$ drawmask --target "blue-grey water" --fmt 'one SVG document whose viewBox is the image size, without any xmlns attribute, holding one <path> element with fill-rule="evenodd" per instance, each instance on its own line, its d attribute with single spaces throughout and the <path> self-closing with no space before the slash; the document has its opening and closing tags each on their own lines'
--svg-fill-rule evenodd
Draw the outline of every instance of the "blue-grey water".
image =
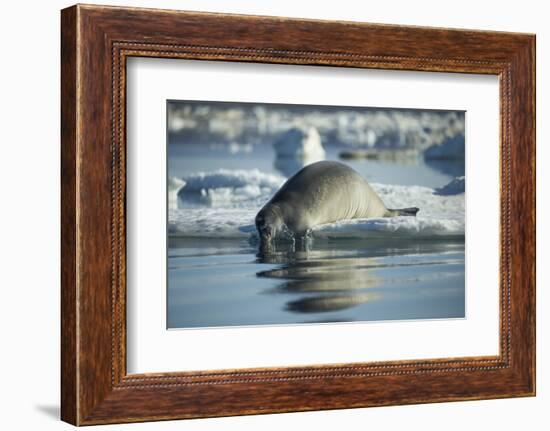
<svg viewBox="0 0 550 431">
<path fill-rule="evenodd" d="M 180 328 L 369 321 L 410 319 L 461 318 L 465 316 L 465 285 L 464 240 L 430 239 L 318 240 L 301 247 L 278 246 L 267 253 L 261 250 L 255 242 L 246 239 L 168 238 L 168 328 Z M 180 177 L 196 172 L 220 169 L 258 169 L 267 173 L 278 173 L 272 148 L 266 145 L 254 146 L 250 152 L 231 153 L 225 149 L 211 149 L 204 145 L 169 145 L 168 175 Z M 463 166 L 452 164 L 427 164 L 421 160 L 405 162 L 373 160 L 346 160 L 350 165 L 370 181 L 381 183 L 441 187 L 458 175 L 464 175 Z M 328 147 L 326 159 L 338 159 L 338 149 Z"/>
</svg>

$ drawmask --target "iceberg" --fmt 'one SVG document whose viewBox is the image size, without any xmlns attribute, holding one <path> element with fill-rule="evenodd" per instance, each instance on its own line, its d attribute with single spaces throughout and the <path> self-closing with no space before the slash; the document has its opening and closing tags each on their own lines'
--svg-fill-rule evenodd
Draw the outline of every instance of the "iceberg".
<svg viewBox="0 0 550 431">
<path fill-rule="evenodd" d="M 188 175 L 180 179 L 173 177 L 169 180 L 169 194 L 172 198 L 177 185 L 183 184 L 177 190 L 177 195 L 183 198 L 187 197 L 213 207 L 225 207 L 245 202 L 252 203 L 257 200 L 265 199 L 276 191 L 283 184 L 286 179 L 278 175 L 263 173 L 257 169 L 247 170 L 232 170 L 221 169 L 211 172 L 201 172 Z M 169 208 L 174 208 L 171 204 Z"/>
</svg>

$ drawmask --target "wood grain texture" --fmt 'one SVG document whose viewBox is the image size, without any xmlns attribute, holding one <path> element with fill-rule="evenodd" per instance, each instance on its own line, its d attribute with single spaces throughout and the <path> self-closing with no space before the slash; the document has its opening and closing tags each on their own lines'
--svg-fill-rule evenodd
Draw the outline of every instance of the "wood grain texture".
<svg viewBox="0 0 550 431">
<path fill-rule="evenodd" d="M 61 312 L 62 316 L 61 325 L 61 416 L 66 422 L 77 423 L 77 409 L 78 401 L 76 377 L 78 373 L 77 354 L 77 300 L 76 291 L 77 287 L 76 274 L 76 215 L 77 211 L 76 198 L 76 98 L 77 31 L 76 22 L 76 9 L 72 8 L 62 14 L 61 29 L 61 190 L 61 253 L 62 257 L 61 276 Z"/>
<path fill-rule="evenodd" d="M 535 171 L 534 101 L 535 39 L 533 35 L 307 20 L 79 5 L 62 11 L 62 419 L 76 425 L 358 407 L 535 395 Z M 501 133 L 500 354 L 494 357 L 443 358 L 417 361 L 341 364 L 320 366 L 126 375 L 125 325 L 126 271 L 125 249 L 126 149 L 126 59 L 131 56 L 368 68 L 494 74 L 500 76 Z"/>
</svg>

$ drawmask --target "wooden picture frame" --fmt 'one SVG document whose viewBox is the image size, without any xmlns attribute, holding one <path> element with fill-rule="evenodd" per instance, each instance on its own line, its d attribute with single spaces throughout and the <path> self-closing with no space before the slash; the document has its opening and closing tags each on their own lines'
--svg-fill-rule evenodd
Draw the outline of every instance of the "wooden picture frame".
<svg viewBox="0 0 550 431">
<path fill-rule="evenodd" d="M 523 34 L 293 19 L 79 5 L 62 10 L 61 42 L 62 172 L 61 419 L 72 424 L 82 425 L 406 404 L 526 396 L 535 395 L 535 35 Z M 499 75 L 500 81 L 501 216 L 500 221 L 500 355 L 494 356 L 237 370 L 143 374 L 126 374 L 125 150 L 125 63 L 130 56 L 312 65 L 401 70 L 454 72 Z"/>
</svg>

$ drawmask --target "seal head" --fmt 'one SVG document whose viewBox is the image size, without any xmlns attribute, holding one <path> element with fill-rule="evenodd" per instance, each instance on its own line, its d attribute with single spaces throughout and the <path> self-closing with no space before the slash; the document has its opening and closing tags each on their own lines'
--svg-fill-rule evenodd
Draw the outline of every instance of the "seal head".
<svg viewBox="0 0 550 431">
<path fill-rule="evenodd" d="M 281 213 L 276 205 L 269 205 L 271 206 L 266 206 L 256 215 L 255 222 L 261 241 L 269 241 L 273 238 L 276 237 L 279 232 L 283 231 L 284 227 L 284 222 Z"/>
</svg>

